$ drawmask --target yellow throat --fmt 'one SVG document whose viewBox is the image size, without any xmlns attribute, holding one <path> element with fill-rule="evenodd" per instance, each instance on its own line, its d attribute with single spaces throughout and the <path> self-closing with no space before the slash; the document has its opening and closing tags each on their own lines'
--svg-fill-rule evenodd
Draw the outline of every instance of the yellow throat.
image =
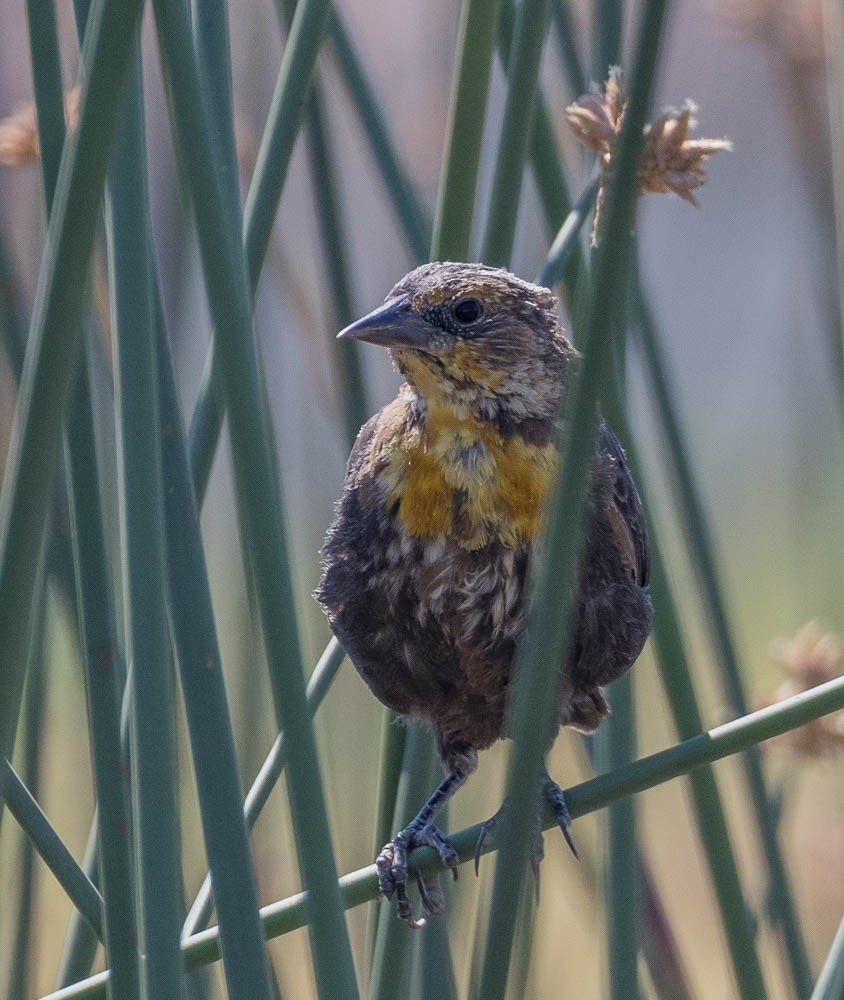
<svg viewBox="0 0 844 1000">
<path fill-rule="evenodd" d="M 457 414 L 451 406 L 428 406 L 424 426 L 415 429 L 402 440 L 393 442 L 385 456 L 387 463 L 382 477 L 388 485 L 388 504 L 397 506 L 397 516 L 408 535 L 431 539 L 448 536 L 465 549 L 477 549 L 495 540 L 509 546 L 531 542 L 541 525 L 548 493 L 556 469 L 557 453 L 553 444 L 535 445 L 516 434 L 504 437 L 493 423 Z"/>
</svg>

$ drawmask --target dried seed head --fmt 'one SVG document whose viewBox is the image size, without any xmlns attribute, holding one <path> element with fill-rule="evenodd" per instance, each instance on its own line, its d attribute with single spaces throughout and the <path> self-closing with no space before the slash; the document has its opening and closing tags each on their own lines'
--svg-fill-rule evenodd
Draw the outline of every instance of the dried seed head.
<svg viewBox="0 0 844 1000">
<path fill-rule="evenodd" d="M 689 137 L 697 125 L 695 116 L 697 109 L 693 102 L 687 100 L 679 113 L 671 108 L 645 129 L 645 142 L 639 172 L 639 192 L 674 193 L 693 204 L 698 204 L 691 192 L 705 183 L 706 177 L 704 166 L 706 160 L 715 153 L 732 148 L 730 141 L 715 139 L 694 139 Z"/>
<path fill-rule="evenodd" d="M 588 94 L 584 95 L 565 109 L 571 128 L 583 144 L 601 155 L 602 159 L 611 157 L 621 126 L 626 103 L 621 82 L 621 70 L 617 67 L 612 67 L 602 95 L 597 86 Z"/>
<path fill-rule="evenodd" d="M 834 633 L 827 631 L 816 621 L 811 621 L 800 628 L 793 639 L 778 638 L 771 643 L 770 655 L 785 668 L 788 678 L 767 700 L 767 704 L 773 704 L 815 687 L 840 675 L 844 656 L 841 641 Z M 793 753 L 809 757 L 827 757 L 844 751 L 844 710 L 810 722 L 773 742 L 783 746 L 788 745 Z"/>
<path fill-rule="evenodd" d="M 18 165 L 34 163 L 38 160 L 40 153 L 35 106 L 30 102 L 16 108 L 13 113 L 0 121 L 0 165 Z M 77 128 L 78 122 L 81 88 L 78 86 L 65 93 L 65 119 L 68 133 L 73 134 Z"/>
<path fill-rule="evenodd" d="M 686 201 L 697 204 L 693 191 L 705 183 L 705 162 L 714 153 L 732 149 L 731 143 L 724 139 L 697 139 L 690 137 L 696 128 L 696 105 L 688 100 L 681 110 L 668 109 L 655 121 L 644 128 L 645 139 L 638 175 L 638 192 L 673 193 Z M 581 97 L 566 109 L 569 124 L 580 142 L 600 155 L 601 172 L 592 238 L 598 229 L 600 214 L 626 107 L 621 70 L 616 67 L 611 69 L 603 94 L 597 89 Z"/>
</svg>

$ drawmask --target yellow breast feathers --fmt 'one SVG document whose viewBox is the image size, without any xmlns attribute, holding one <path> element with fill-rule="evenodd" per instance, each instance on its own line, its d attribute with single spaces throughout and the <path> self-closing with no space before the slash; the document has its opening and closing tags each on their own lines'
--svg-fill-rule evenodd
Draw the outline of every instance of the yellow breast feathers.
<svg viewBox="0 0 844 1000">
<path fill-rule="evenodd" d="M 530 542 L 539 529 L 558 456 L 553 444 L 537 445 L 528 443 L 518 433 L 504 438 L 492 424 L 471 418 L 459 418 L 450 410 L 428 411 L 425 425 L 391 445 L 382 477 L 388 487 L 388 504 L 396 509 L 397 516 L 408 535 L 426 538 L 449 536 L 466 549 L 477 549 L 495 540 L 508 545 Z"/>
</svg>

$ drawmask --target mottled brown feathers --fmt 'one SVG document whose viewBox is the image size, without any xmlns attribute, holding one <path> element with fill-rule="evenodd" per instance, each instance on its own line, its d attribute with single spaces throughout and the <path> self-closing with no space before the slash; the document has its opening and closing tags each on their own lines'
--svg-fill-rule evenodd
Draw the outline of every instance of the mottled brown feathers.
<svg viewBox="0 0 844 1000">
<path fill-rule="evenodd" d="M 412 927 L 420 926 L 407 895 L 408 852 L 419 844 L 431 844 L 456 875 L 457 853 L 434 824 L 437 813 L 476 768 L 477 752 L 505 735 L 507 698 L 516 649 L 524 626 L 526 585 L 530 559 L 542 534 L 550 490 L 559 470 L 554 424 L 565 419 L 567 391 L 575 374 L 578 357 L 559 325 L 553 295 L 505 271 L 476 264 L 434 263 L 415 269 L 393 288 L 385 304 L 339 334 L 386 346 L 405 380 L 397 396 L 362 428 L 349 459 L 342 495 L 324 547 L 324 575 L 317 594 L 332 628 L 373 693 L 398 714 L 426 720 L 434 729 L 446 776 L 408 826 L 398 832 L 375 859 L 381 893 L 397 899 L 398 915 Z M 647 540 L 639 501 L 618 442 L 602 422 L 590 483 L 584 560 L 575 607 L 574 634 L 566 665 L 570 683 L 558 709 L 558 723 L 592 733 L 609 711 L 601 688 L 631 667 L 650 630 Z M 541 788 L 573 849 L 563 792 L 546 774 Z M 442 894 L 435 877 L 418 881 L 425 912 L 436 917 L 442 910 Z M 495 824 L 484 824 L 477 851 Z"/>
<path fill-rule="evenodd" d="M 442 741 L 465 740 L 480 749 L 502 735 L 506 692 L 514 653 L 523 624 L 525 583 L 531 551 L 541 531 L 545 506 L 557 464 L 552 425 L 578 358 L 559 325 L 553 295 L 502 270 L 475 264 L 436 263 L 417 268 L 395 286 L 381 310 L 352 327 L 361 338 L 388 344 L 406 381 L 397 397 L 363 427 L 350 458 L 343 494 L 324 549 L 325 573 L 318 595 L 333 628 L 374 693 L 397 712 L 419 716 L 432 722 Z M 649 628 L 646 539 L 639 502 L 617 440 L 602 426 L 591 494 L 591 518 L 571 666 L 577 710 L 561 705 L 560 720 L 585 727 L 600 720 L 598 687 L 630 667 Z M 461 325 L 456 316 L 477 313 L 475 320 Z"/>
</svg>

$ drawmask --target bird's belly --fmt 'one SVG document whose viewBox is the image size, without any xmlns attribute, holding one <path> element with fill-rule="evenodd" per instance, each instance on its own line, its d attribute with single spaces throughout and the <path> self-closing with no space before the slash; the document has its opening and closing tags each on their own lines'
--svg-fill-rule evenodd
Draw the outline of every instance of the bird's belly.
<svg viewBox="0 0 844 1000">
<path fill-rule="evenodd" d="M 508 686 L 516 644 L 523 625 L 527 548 L 515 549 L 497 544 L 470 553 L 451 542 L 419 542 L 414 594 L 415 624 L 421 642 L 404 644 L 405 667 L 414 681 L 423 678 L 429 683 L 419 685 L 421 696 L 415 702 L 414 713 L 429 719 L 438 731 L 466 740 L 478 748 L 489 745 L 501 735 Z"/>
<path fill-rule="evenodd" d="M 521 629 L 523 616 L 523 600 L 527 561 L 527 547 L 514 548 L 500 544 L 487 545 L 483 549 L 468 551 L 449 540 L 445 542 L 427 542 L 420 546 L 422 556 L 416 578 L 417 620 L 438 622 L 459 651 L 461 661 L 468 662 L 477 654 L 483 656 L 506 642 L 513 641 Z"/>
</svg>

